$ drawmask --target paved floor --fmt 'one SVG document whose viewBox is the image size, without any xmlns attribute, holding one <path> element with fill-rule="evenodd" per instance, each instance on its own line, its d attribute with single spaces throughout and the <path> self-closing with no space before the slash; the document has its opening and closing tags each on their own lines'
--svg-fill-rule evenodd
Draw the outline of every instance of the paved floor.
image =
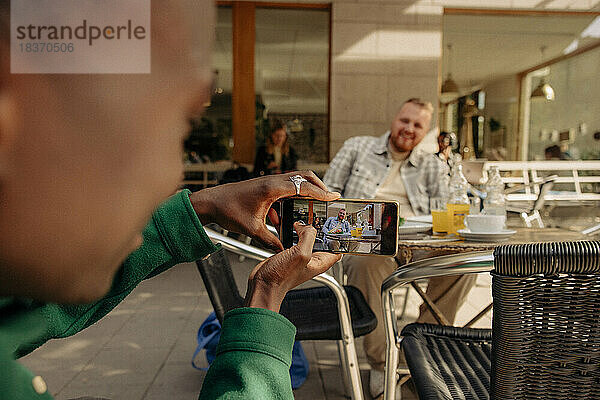
<svg viewBox="0 0 600 400">
<path fill-rule="evenodd" d="M 190 362 L 195 346 L 198 326 L 212 310 L 207 294 L 194 264 L 182 264 L 138 286 L 130 296 L 106 317 L 86 330 L 68 339 L 54 340 L 22 359 L 23 364 L 45 379 L 52 394 L 59 400 L 88 396 L 106 397 L 115 400 L 157 399 L 190 400 L 197 398 L 205 373 L 192 368 Z M 320 341 L 306 341 L 304 348 L 310 363 L 310 373 L 305 385 L 295 392 L 296 399 L 345 399 L 336 342 Z M 489 280 L 483 277 L 458 315 L 459 320 L 467 320 L 468 315 L 474 315 L 481 304 L 489 299 Z M 240 263 L 236 256 L 231 256 L 238 284 L 244 293 L 247 276 L 254 263 L 247 261 Z M 358 338 L 357 345 L 364 386 L 368 383 L 368 365 L 362 351 L 362 341 Z M 415 294 L 410 294 L 406 320 L 414 318 L 418 304 Z M 479 326 L 490 325 L 489 316 L 482 320 Z M 405 400 L 415 397 L 405 388 Z M 204 356 L 200 355 L 199 362 L 205 364 Z"/>
</svg>

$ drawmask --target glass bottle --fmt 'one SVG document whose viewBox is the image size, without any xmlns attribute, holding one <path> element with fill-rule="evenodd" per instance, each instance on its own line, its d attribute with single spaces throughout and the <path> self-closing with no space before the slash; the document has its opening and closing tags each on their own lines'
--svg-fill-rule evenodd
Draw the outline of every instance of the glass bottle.
<svg viewBox="0 0 600 400">
<path fill-rule="evenodd" d="M 491 166 L 489 172 L 489 177 L 485 186 L 486 192 L 486 197 L 483 203 L 483 213 L 489 215 L 501 215 L 506 217 L 506 206 L 504 192 L 504 185 L 497 166 Z"/>
<path fill-rule="evenodd" d="M 448 232 L 456 234 L 460 229 L 464 229 L 464 219 L 466 215 L 468 215 L 470 206 L 467 194 L 468 183 L 462 171 L 462 165 L 459 164 L 454 166 L 450 180 L 450 193 L 447 206 L 448 218 Z"/>
<path fill-rule="evenodd" d="M 432 230 L 434 235 L 444 235 L 448 233 L 448 214 L 447 210 L 449 181 L 450 176 L 445 168 L 440 170 L 438 178 L 440 188 L 438 196 L 430 198 L 430 210 L 432 217 Z"/>
</svg>

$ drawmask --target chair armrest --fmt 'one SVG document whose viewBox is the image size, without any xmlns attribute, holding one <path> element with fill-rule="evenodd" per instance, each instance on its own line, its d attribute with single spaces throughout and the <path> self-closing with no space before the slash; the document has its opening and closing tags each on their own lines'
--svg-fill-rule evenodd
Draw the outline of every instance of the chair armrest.
<svg viewBox="0 0 600 400">
<path fill-rule="evenodd" d="M 207 234 L 210 239 L 221 244 L 223 248 L 245 257 L 259 261 L 262 261 L 275 254 L 247 244 L 219 233 L 211 229 L 204 227 Z M 349 312 L 349 302 L 344 288 L 331 275 L 324 273 L 313 278 L 313 280 L 326 286 L 333 291 L 339 304 L 341 309 L 348 312 L 340 313 L 340 318 L 344 318 L 350 315 Z"/>
<path fill-rule="evenodd" d="M 478 251 L 434 257 L 409 263 L 399 268 L 391 275 L 382 282 L 382 292 L 391 290 L 403 285 L 419 279 L 443 276 L 475 273 L 488 272 L 493 269 L 493 251 Z"/>
<path fill-rule="evenodd" d="M 591 227 L 589 227 L 581 231 L 582 234 L 587 235 L 593 235 L 600 231 L 600 224 L 598 224 Z"/>
<path fill-rule="evenodd" d="M 399 268 L 391 275 L 383 281 L 381 289 L 382 303 L 387 340 L 391 343 L 395 343 L 398 337 L 393 301 L 392 290 L 419 279 L 452 275 L 461 275 L 466 274 L 488 272 L 492 270 L 494 266 L 494 262 L 493 251 L 479 251 L 434 257 L 409 263 Z"/>
<path fill-rule="evenodd" d="M 554 182 L 558 177 L 558 175 L 552 175 L 541 179 L 535 180 L 527 184 L 521 184 L 509 187 L 504 190 L 505 195 L 513 193 L 519 191 L 528 187 L 530 188 L 539 185 L 550 182 Z"/>
</svg>

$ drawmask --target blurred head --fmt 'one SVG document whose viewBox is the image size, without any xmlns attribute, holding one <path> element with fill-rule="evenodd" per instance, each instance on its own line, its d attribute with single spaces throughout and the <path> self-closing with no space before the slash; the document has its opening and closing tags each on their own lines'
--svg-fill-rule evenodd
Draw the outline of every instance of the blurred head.
<svg viewBox="0 0 600 400">
<path fill-rule="evenodd" d="M 0 40 L 0 205 L 0 296 L 13 295 L 58 302 L 87 302 L 102 296 L 109 288 L 115 272 L 121 263 L 141 242 L 141 232 L 156 206 L 176 190 L 182 174 L 182 144 L 191 114 L 198 114 L 209 97 L 211 79 L 210 58 L 213 30 L 213 3 L 209 1 L 152 1 L 152 74 L 63 75 L 59 74 L 10 74 L 8 32 L 3 31 Z M 8 19 L 7 6 L 0 14 L 5 24 Z"/>
<path fill-rule="evenodd" d="M 448 132 L 443 131 L 439 133 L 438 140 L 439 151 L 441 152 L 443 151 L 450 146 L 451 142 L 450 135 Z"/>
<path fill-rule="evenodd" d="M 268 139 L 268 146 L 272 153 L 272 148 L 276 147 L 281 148 L 283 153 L 287 154 L 288 149 L 287 136 L 287 126 L 282 121 L 278 120 L 274 122 L 274 123 L 271 129 L 271 133 Z"/>
<path fill-rule="evenodd" d="M 346 210 L 344 209 L 340 209 L 338 213 L 338 218 L 339 220 L 343 220 L 345 218 L 346 214 Z"/>
<path fill-rule="evenodd" d="M 545 149 L 545 158 L 546 160 L 559 159 L 561 158 L 561 148 L 557 145 L 552 145 L 554 146 L 550 146 Z"/>
<path fill-rule="evenodd" d="M 412 151 L 418 145 L 428 132 L 433 112 L 433 107 L 430 102 L 425 102 L 419 99 L 414 98 L 406 101 L 401 107 L 394 118 L 391 125 L 390 143 L 395 151 L 400 152 Z"/>
</svg>

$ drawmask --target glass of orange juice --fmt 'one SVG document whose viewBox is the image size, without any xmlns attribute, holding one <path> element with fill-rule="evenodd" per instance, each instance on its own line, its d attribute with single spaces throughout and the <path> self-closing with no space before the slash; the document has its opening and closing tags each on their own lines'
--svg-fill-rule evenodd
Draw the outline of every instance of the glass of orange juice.
<svg viewBox="0 0 600 400">
<path fill-rule="evenodd" d="M 448 233 L 452 233 L 454 234 L 458 233 L 458 230 L 465 228 L 464 221 L 465 216 L 469 214 L 470 206 L 469 204 L 460 204 L 448 203 L 447 208 L 448 212 L 447 223 Z"/>
<path fill-rule="evenodd" d="M 430 208 L 432 216 L 432 225 L 433 234 L 438 235 L 445 235 L 448 231 L 448 215 L 446 205 L 447 199 L 442 197 L 434 197 L 430 199 Z"/>
</svg>

